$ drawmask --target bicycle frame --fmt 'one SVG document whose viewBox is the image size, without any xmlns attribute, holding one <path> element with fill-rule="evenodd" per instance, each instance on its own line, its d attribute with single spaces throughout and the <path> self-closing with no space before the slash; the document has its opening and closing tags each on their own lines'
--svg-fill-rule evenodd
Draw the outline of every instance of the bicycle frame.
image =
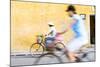
<svg viewBox="0 0 100 67">
<path fill-rule="evenodd" d="M 38 44 L 39 42 L 39 44 L 44 43 L 44 41 L 45 37 L 42 35 L 37 35 L 36 38 L 37 36 L 37 40 L 36 40 Z"/>
</svg>

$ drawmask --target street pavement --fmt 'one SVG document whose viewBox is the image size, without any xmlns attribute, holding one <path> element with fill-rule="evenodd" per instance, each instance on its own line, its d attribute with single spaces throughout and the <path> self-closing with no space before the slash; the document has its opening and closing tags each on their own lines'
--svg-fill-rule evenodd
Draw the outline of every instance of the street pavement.
<svg viewBox="0 0 100 67">
<path fill-rule="evenodd" d="M 39 58 L 40 55 L 31 56 L 31 54 L 27 53 L 23 53 L 17 54 L 19 53 L 12 55 L 11 56 L 11 66 L 17 66 L 15 67 L 23 66 L 27 66 L 36 65 L 36 61 L 39 60 L 38 63 L 39 64 L 55 64 L 62 63 L 60 62 L 59 61 L 56 57 L 52 56 L 49 55 L 42 58 L 43 59 Z M 88 61 L 92 62 L 90 61 L 95 61 L 95 53 L 94 48 L 90 48 L 88 49 L 83 51 L 83 53 L 79 53 L 79 58 L 81 58 L 82 62 L 90 62 Z M 69 62 L 68 58 L 64 55 L 63 56 L 61 52 L 55 52 L 56 55 L 59 56 L 62 62 L 63 63 L 69 63 Z M 82 59 L 83 55 L 87 54 L 85 55 L 87 56 L 83 58 Z M 84 53 L 85 53 L 85 54 L 84 54 Z"/>
</svg>

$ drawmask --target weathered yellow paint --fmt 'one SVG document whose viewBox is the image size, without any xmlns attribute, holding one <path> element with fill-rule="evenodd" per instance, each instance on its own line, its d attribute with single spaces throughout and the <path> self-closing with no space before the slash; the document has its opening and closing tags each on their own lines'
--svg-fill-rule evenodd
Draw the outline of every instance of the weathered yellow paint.
<svg viewBox="0 0 100 67">
<path fill-rule="evenodd" d="M 25 2 L 11 1 L 11 50 L 14 51 L 28 51 L 30 46 L 34 41 L 35 43 L 35 35 L 40 34 L 44 34 L 48 31 L 48 27 L 47 25 L 49 21 L 55 22 L 54 23 L 56 26 L 57 31 L 61 31 L 64 24 L 62 24 L 62 22 L 66 22 L 65 23 L 67 27 L 70 22 L 70 21 L 68 17 L 66 12 L 65 11 L 68 5 L 66 4 L 58 4 L 41 3 L 29 2 Z M 78 14 L 86 14 L 86 26 L 88 34 L 89 32 L 89 16 L 90 14 L 94 14 L 94 11 L 92 10 L 92 6 L 85 6 L 79 5 L 75 5 Z M 73 34 L 71 30 L 69 31 L 65 34 L 64 35 L 64 42 L 67 42 L 73 35 Z"/>
</svg>

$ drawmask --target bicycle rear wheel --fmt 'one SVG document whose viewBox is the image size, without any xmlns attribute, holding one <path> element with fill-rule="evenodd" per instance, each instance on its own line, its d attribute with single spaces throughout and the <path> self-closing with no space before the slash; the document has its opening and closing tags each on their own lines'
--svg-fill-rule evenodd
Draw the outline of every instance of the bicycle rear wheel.
<svg viewBox="0 0 100 67">
<path fill-rule="evenodd" d="M 43 44 L 35 43 L 31 45 L 30 49 L 30 53 L 32 56 L 39 55 L 43 54 L 44 50 L 45 50 Z"/>
<path fill-rule="evenodd" d="M 65 46 L 62 42 L 59 42 L 55 43 L 55 46 L 57 50 L 61 50 L 65 48 Z"/>
<path fill-rule="evenodd" d="M 45 54 L 44 54 L 37 58 L 35 62 L 33 63 L 34 65 L 43 64 L 51 64 L 58 63 L 62 63 L 62 59 L 58 56 L 52 53 L 47 53 Z"/>
</svg>

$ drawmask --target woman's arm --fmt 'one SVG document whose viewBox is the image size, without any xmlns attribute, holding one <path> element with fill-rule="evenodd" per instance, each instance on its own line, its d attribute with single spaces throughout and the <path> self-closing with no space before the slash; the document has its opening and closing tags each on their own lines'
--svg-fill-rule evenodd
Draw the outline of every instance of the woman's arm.
<svg viewBox="0 0 100 67">
<path fill-rule="evenodd" d="M 59 34 L 63 34 L 67 32 L 68 30 L 67 29 L 63 31 L 58 33 Z"/>
<path fill-rule="evenodd" d="M 67 32 L 67 31 L 71 29 L 71 27 L 75 24 L 77 20 L 74 19 L 71 24 L 68 25 L 64 31 L 57 33 L 59 34 L 63 34 Z"/>
</svg>

